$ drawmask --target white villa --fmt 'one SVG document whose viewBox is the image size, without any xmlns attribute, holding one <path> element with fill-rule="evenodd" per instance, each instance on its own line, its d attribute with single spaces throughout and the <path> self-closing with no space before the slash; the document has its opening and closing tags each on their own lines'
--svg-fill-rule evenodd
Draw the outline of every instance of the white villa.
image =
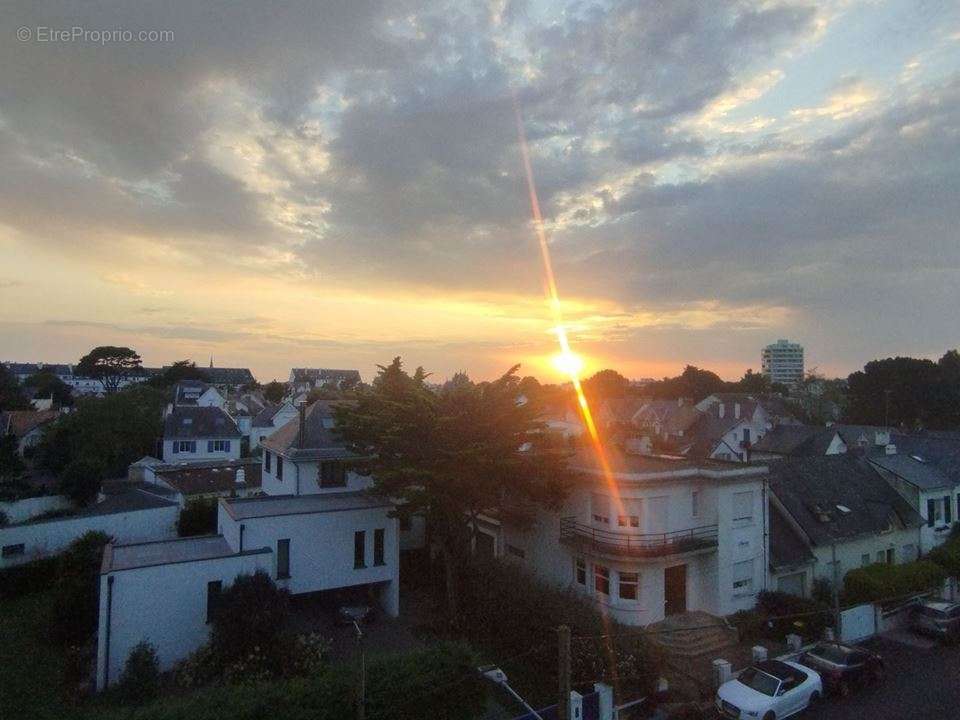
<svg viewBox="0 0 960 720">
<path fill-rule="evenodd" d="M 236 459 L 240 458 L 240 442 L 242 435 L 235 421 L 221 408 L 214 406 L 178 406 L 172 408 L 164 420 L 163 457 L 164 462 L 186 462 L 200 460 L 215 460 Z"/>
<path fill-rule="evenodd" d="M 663 620 L 666 616 L 697 610 L 721 616 L 754 606 L 757 593 L 764 587 L 767 560 L 765 494 L 767 468 L 708 462 L 698 463 L 627 455 L 611 450 L 612 478 L 606 478 L 591 453 L 579 455 L 573 465 L 583 471 L 583 479 L 558 513 L 539 511 L 531 527 L 517 527 L 505 522 L 496 530 L 479 528 L 491 538 L 495 553 L 524 565 L 531 573 L 558 586 L 571 587 L 593 600 L 603 611 L 626 625 L 645 625 Z"/>
<path fill-rule="evenodd" d="M 399 612 L 399 566 L 400 530 L 392 502 L 368 493 L 371 481 L 349 470 L 346 464 L 354 457 L 333 434 L 330 404 L 317 402 L 265 441 L 261 488 L 266 496 L 220 499 L 217 535 L 144 543 L 111 545 L 104 554 L 100 582 L 100 626 L 98 636 L 97 687 L 104 688 L 117 680 L 130 650 L 143 639 L 154 644 L 162 667 L 165 671 L 208 639 L 210 611 L 220 593 L 239 574 L 263 570 L 294 595 L 335 591 L 377 601 L 384 612 L 395 617 Z"/>
</svg>

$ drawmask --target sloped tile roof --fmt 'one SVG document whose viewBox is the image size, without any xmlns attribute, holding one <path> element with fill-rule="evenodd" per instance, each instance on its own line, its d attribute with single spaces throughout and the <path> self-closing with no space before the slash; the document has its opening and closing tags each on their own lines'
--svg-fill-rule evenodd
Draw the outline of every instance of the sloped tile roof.
<svg viewBox="0 0 960 720">
<path fill-rule="evenodd" d="M 221 409 L 216 407 L 196 407 L 189 406 L 174 408 L 164 421 L 164 437 L 168 439 L 173 438 L 241 438 L 241 433 L 233 419 Z"/>
</svg>

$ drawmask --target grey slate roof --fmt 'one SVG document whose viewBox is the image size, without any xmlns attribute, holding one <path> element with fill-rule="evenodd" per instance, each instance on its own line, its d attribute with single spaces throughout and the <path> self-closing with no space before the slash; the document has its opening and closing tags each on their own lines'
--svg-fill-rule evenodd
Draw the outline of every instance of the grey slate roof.
<svg viewBox="0 0 960 720">
<path fill-rule="evenodd" d="M 777 570 L 784 570 L 801 567 L 815 561 L 815 557 L 802 537 L 790 523 L 779 508 L 771 503 L 769 520 L 770 528 L 770 567 Z"/>
<path fill-rule="evenodd" d="M 210 384 L 217 385 L 241 386 L 250 383 L 254 381 L 254 377 L 248 368 L 232 368 L 204 367 L 202 370 Z"/>
<path fill-rule="evenodd" d="M 115 571 L 185 562 L 191 562 L 228 557 L 240 554 L 234 552 L 222 535 L 214 535 L 121 545 L 110 544 L 106 547 L 101 565 L 101 574 Z M 243 555 L 266 553 L 272 552 L 269 547 L 245 551 Z"/>
<path fill-rule="evenodd" d="M 263 408 L 252 420 L 252 427 L 269 427 L 273 425 L 273 419 L 281 407 L 281 404 L 271 403 L 267 403 Z"/>
<path fill-rule="evenodd" d="M 306 382 L 315 383 L 319 381 L 330 382 L 340 385 L 345 382 L 354 382 L 358 383 L 362 380 L 359 371 L 347 369 L 303 368 L 294 368 L 291 370 L 295 384 Z"/>
<path fill-rule="evenodd" d="M 190 398 L 186 397 L 187 391 L 194 391 L 198 397 L 209 388 L 210 384 L 200 380 L 194 379 L 184 379 L 175 384 L 173 388 L 174 403 L 178 405 L 196 405 L 196 398 Z"/>
<path fill-rule="evenodd" d="M 752 451 L 794 456 L 820 456 L 825 455 L 831 443 L 838 432 L 835 428 L 826 428 L 818 426 L 794 425 L 778 425 L 766 433 L 753 447 Z"/>
<path fill-rule="evenodd" d="M 262 442 L 262 446 L 266 449 L 294 459 L 320 457 L 326 459 L 340 459 L 353 457 L 343 440 L 339 438 L 334 429 L 334 407 L 340 403 L 322 400 L 318 400 L 305 409 L 305 421 L 303 445 L 299 446 L 300 417 L 295 418 L 276 431 Z"/>
<path fill-rule="evenodd" d="M 241 433 L 233 419 L 226 412 L 216 407 L 198 407 L 187 406 L 174 408 L 164 421 L 164 439 L 219 438 L 241 438 Z"/>
<path fill-rule="evenodd" d="M 951 488 L 957 483 L 934 463 L 929 461 L 922 455 L 913 456 L 899 452 L 900 448 L 898 444 L 898 454 L 892 455 L 868 455 L 870 462 L 908 482 L 922 490 L 932 490 L 944 488 Z"/>
<path fill-rule="evenodd" d="M 889 529 L 919 527 L 921 520 L 916 512 L 880 475 L 864 457 L 847 454 L 821 457 L 789 458 L 770 464 L 770 489 L 796 523 L 801 527 L 814 545 L 820 546 L 868 534 L 881 533 Z"/>
</svg>

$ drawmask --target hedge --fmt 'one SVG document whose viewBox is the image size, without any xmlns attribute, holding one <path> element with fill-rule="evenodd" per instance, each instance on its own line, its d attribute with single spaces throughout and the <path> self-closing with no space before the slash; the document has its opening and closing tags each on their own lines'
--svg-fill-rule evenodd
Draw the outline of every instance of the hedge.
<svg viewBox="0 0 960 720">
<path fill-rule="evenodd" d="M 183 696 L 163 698 L 143 707 L 105 710 L 101 707 L 89 715 L 89 720 L 257 720 L 264 718 L 282 718 L 286 720 L 340 720 L 353 717 L 356 697 L 357 667 L 355 663 L 348 662 L 326 668 L 307 678 L 255 684 L 217 686 Z M 416 719 L 447 720 L 474 717 L 481 713 L 488 685 L 477 674 L 478 659 L 467 646 L 453 643 L 440 643 L 432 647 L 400 655 L 368 659 L 366 670 L 366 716 L 372 720 L 412 720 Z"/>
<path fill-rule="evenodd" d="M 808 599 L 782 592 L 764 591 L 759 594 L 756 607 L 751 610 L 741 611 L 729 616 L 729 620 L 737 628 L 740 640 L 753 640 L 763 638 L 781 641 L 789 634 L 797 634 L 806 639 L 816 639 L 822 637 L 824 628 L 832 625 L 832 613 L 828 606 L 814 599 Z"/>
<path fill-rule="evenodd" d="M 849 571 L 844 577 L 844 604 L 855 604 L 879 601 L 907 596 L 913 593 L 923 592 L 941 586 L 948 574 L 946 569 L 929 559 L 923 559 L 913 562 L 897 565 L 878 563 Z"/>
<path fill-rule="evenodd" d="M 53 587 L 57 577 L 58 556 L 50 556 L 0 570 L 0 599 L 5 600 L 17 598 L 29 594 L 41 592 Z"/>
<path fill-rule="evenodd" d="M 950 540 L 935 548 L 927 554 L 927 559 L 942 567 L 950 576 L 956 577 L 960 577 L 960 539 L 956 538 L 951 538 Z"/>
</svg>

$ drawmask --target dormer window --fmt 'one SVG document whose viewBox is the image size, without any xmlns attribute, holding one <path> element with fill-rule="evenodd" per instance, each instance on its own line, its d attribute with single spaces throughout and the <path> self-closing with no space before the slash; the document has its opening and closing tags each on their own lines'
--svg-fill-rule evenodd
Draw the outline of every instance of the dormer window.
<svg viewBox="0 0 960 720">
<path fill-rule="evenodd" d="M 321 461 L 319 465 L 320 488 L 338 487 L 342 487 L 346 486 L 346 471 L 343 463 L 336 461 Z"/>
</svg>

